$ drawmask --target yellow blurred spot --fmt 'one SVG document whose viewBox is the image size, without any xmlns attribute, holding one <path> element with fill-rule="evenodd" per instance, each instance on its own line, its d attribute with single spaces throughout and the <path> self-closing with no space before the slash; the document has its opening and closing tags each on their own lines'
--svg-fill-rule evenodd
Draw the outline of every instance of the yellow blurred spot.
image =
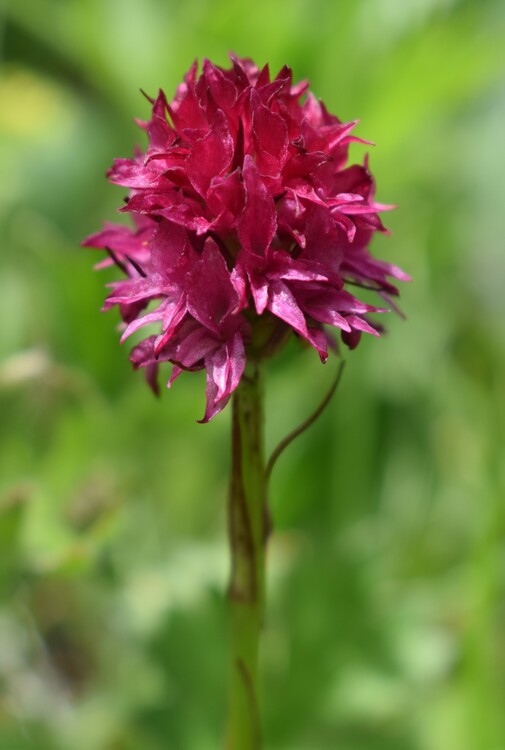
<svg viewBox="0 0 505 750">
<path fill-rule="evenodd" d="M 46 352 L 40 349 L 31 349 L 16 353 L 4 361 L 0 361 L 0 387 L 15 385 L 34 380 L 38 380 L 47 373 L 51 365 L 50 360 Z"/>
<path fill-rule="evenodd" d="M 25 137 L 30 136 L 37 136 L 57 127 L 61 127 L 61 121 L 67 119 L 68 111 L 68 106 L 64 92 L 48 80 L 29 70 L 17 68 L 11 68 L 3 71 L 0 77 L 0 100 L 2 104 L 0 111 L 0 132 L 10 135 Z"/>
</svg>

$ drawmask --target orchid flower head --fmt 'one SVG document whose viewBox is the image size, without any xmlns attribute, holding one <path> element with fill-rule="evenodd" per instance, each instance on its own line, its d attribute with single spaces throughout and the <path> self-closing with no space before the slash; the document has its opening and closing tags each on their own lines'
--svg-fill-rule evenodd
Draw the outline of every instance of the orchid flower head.
<svg viewBox="0 0 505 750">
<path fill-rule="evenodd" d="M 285 67 L 272 79 L 267 65 L 261 70 L 250 60 L 231 56 L 231 68 L 223 69 L 204 59 L 200 75 L 194 62 L 170 103 L 162 91 L 151 101 L 151 119 L 138 123 L 147 135 L 148 146 L 130 159 L 116 159 L 108 174 L 110 181 L 130 191 L 122 212 L 133 214 L 133 227 L 111 224 L 85 240 L 83 245 L 107 250 L 108 256 L 99 266 L 116 264 L 124 278 L 112 284 L 104 308 L 118 307 L 123 323 L 122 340 L 151 323 L 157 332 L 146 337 L 130 352 L 134 368 L 144 368 L 151 388 L 157 390 L 158 369 L 164 361 L 173 364 L 168 386 L 184 371 L 207 370 L 205 423 L 223 410 L 241 379 L 248 358 L 261 359 L 292 334 L 306 341 L 325 362 L 337 328 L 344 343 L 354 349 L 363 333 L 379 336 L 382 328 L 369 317 L 385 309 L 361 302 L 349 289 L 374 289 L 386 303 L 399 293 L 394 281 L 410 279 L 400 268 L 372 257 L 368 248 L 374 233 L 386 231 L 378 214 L 392 207 L 374 201 L 375 185 L 367 163 L 348 165 L 349 144 L 362 140 L 351 134 L 356 122 L 343 123 L 309 92 L 307 82 L 293 84 L 291 69 Z"/>
</svg>

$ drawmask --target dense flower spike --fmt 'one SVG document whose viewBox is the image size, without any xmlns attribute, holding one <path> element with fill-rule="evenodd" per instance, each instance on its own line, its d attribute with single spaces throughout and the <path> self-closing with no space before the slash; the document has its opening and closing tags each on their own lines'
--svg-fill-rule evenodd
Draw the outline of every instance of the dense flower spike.
<svg viewBox="0 0 505 750">
<path fill-rule="evenodd" d="M 374 182 L 366 162 L 346 167 L 349 143 L 361 140 L 350 134 L 356 122 L 343 123 L 309 92 L 305 82 L 293 86 L 291 70 L 286 67 L 271 81 L 268 65 L 260 71 L 251 60 L 232 57 L 232 68 L 223 70 L 205 59 L 200 77 L 194 63 L 170 104 L 161 90 L 152 104 L 151 120 L 139 123 L 149 136 L 148 150 L 129 159 L 117 159 L 107 175 L 113 183 L 130 189 L 123 211 L 133 213 L 135 229 L 109 224 L 82 244 L 107 250 L 109 257 L 98 266 L 115 263 L 127 277 L 113 284 L 104 309 L 118 305 L 124 324 L 123 339 L 147 324 L 156 324 L 159 332 L 144 339 L 130 354 L 134 367 L 145 367 L 149 384 L 156 390 L 158 364 L 169 360 L 174 366 L 169 384 L 184 370 L 207 369 L 207 406 L 203 421 L 207 421 L 223 409 L 242 377 L 247 357 L 262 358 L 292 330 L 315 348 L 324 363 L 332 337 L 326 326 L 337 328 L 347 346 L 356 347 L 362 332 L 379 335 L 380 327 L 369 319 L 369 313 L 385 311 L 359 301 L 346 288 L 348 284 L 376 290 L 387 303 L 398 291 L 390 279 L 409 280 L 402 270 L 372 257 L 367 249 L 373 233 L 386 231 L 377 213 L 390 208 L 374 202 Z"/>
</svg>

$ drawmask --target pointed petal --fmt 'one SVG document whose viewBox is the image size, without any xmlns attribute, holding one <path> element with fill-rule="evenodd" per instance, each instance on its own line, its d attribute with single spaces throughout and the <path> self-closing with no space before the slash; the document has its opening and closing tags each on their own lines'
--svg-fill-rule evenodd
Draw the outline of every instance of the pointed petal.
<svg viewBox="0 0 505 750">
<path fill-rule="evenodd" d="M 288 131 L 287 126 L 283 118 L 279 115 L 272 111 L 262 103 L 260 97 L 256 91 L 253 91 L 251 97 L 253 112 L 252 126 L 256 152 L 260 161 L 262 153 L 266 151 L 270 155 L 274 156 L 281 169 L 286 160 L 288 148 Z"/>
<path fill-rule="evenodd" d="M 208 329 L 216 333 L 220 333 L 222 321 L 238 306 L 239 297 L 232 282 L 226 263 L 216 244 L 212 239 L 208 239 L 201 257 L 194 265 L 188 276 L 187 293 L 187 307 L 192 316 Z"/>
<path fill-rule="evenodd" d="M 236 87 L 232 81 L 224 75 L 223 71 L 218 67 L 211 63 L 208 59 L 204 59 L 203 64 L 203 75 L 206 83 L 214 100 L 219 107 L 226 111 L 232 108 L 237 98 L 237 91 Z"/>
<path fill-rule="evenodd" d="M 275 207 L 273 199 L 266 187 L 251 156 L 247 154 L 244 160 L 243 175 L 246 194 L 246 204 L 238 225 L 238 236 L 243 247 L 249 252 L 256 255 L 265 256 L 277 229 Z"/>
<path fill-rule="evenodd" d="M 212 127 L 207 134 L 193 144 L 186 163 L 188 176 L 192 184 L 201 195 L 205 197 L 212 178 L 221 175 L 230 164 L 233 156 L 234 145 L 226 118 L 222 110 L 217 110 Z"/>
<path fill-rule="evenodd" d="M 237 387 L 244 370 L 246 361 L 244 346 L 241 334 L 236 332 L 233 338 L 207 357 L 205 364 L 207 372 L 207 386 L 206 393 L 207 401 L 205 415 L 200 422 L 205 423 L 209 421 L 221 411 L 227 404 L 232 393 Z"/>
</svg>

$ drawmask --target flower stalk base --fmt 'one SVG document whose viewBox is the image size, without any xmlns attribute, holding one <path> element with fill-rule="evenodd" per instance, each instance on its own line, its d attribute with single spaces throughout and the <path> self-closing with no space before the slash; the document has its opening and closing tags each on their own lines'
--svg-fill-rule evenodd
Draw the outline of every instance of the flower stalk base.
<svg viewBox="0 0 505 750">
<path fill-rule="evenodd" d="M 228 593 L 230 617 L 230 649 L 228 715 L 225 750 L 260 750 L 261 736 L 258 697 L 258 655 L 260 634 L 264 617 L 265 589 L 265 551 L 268 532 L 267 492 L 263 440 L 263 399 L 259 367 L 253 362 L 248 368 L 233 396 L 231 484 L 229 502 L 229 536 L 231 555 L 231 573 Z"/>
</svg>

